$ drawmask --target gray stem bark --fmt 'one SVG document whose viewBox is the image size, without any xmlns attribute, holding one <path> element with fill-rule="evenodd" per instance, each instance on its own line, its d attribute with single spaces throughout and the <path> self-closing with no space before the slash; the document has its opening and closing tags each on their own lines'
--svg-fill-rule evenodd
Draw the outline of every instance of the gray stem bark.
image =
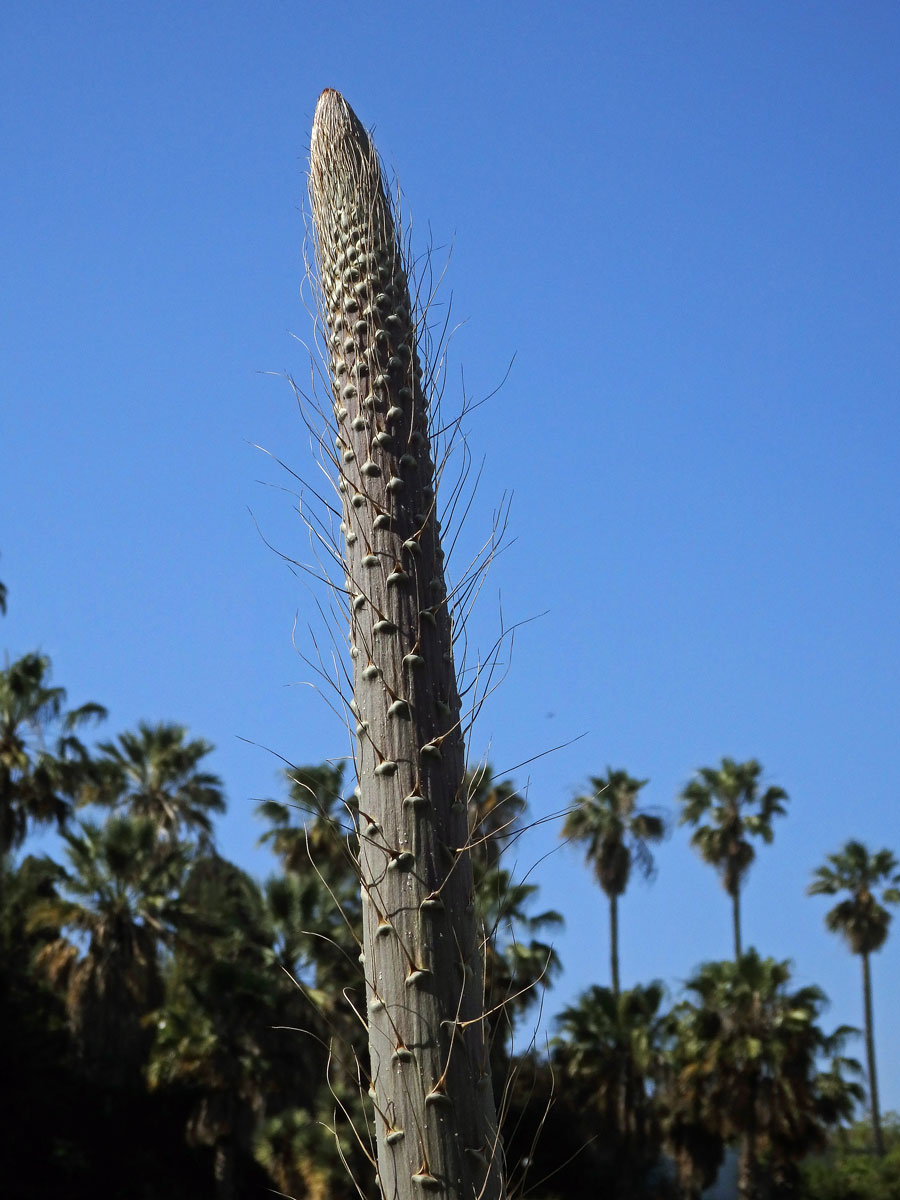
<svg viewBox="0 0 900 1200">
<path fill-rule="evenodd" d="M 435 474 L 427 417 L 427 381 L 420 364 L 417 323 L 395 225 L 376 152 L 360 121 L 337 91 L 326 90 L 318 102 L 312 131 L 310 185 L 329 350 L 337 437 L 333 456 L 342 501 L 345 574 L 349 609 L 359 796 L 360 857 L 371 1074 L 380 1187 L 386 1200 L 411 1200 L 436 1191 L 461 1200 L 501 1200 L 504 1183 L 484 1020 L 481 933 L 476 923 L 464 787 L 464 751 L 439 524 L 435 509 Z"/>
</svg>

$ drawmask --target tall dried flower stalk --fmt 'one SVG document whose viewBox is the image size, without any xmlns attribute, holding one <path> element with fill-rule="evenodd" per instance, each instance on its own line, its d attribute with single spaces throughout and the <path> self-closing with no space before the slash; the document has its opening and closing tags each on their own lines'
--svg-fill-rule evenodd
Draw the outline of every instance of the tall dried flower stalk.
<svg viewBox="0 0 900 1200">
<path fill-rule="evenodd" d="M 359 804 L 360 870 L 364 915 L 364 968 L 379 1179 L 384 1198 L 407 1200 L 432 1192 L 469 1200 L 501 1200 L 504 1182 L 484 1020 L 481 934 L 476 921 L 464 782 L 464 748 L 439 526 L 435 505 L 435 477 L 417 325 L 400 243 L 377 152 L 359 120 L 339 93 L 326 89 L 317 103 L 311 139 L 310 186 L 322 307 L 327 328 L 337 440 L 337 485 L 342 497 L 343 559 L 349 606 Z"/>
</svg>

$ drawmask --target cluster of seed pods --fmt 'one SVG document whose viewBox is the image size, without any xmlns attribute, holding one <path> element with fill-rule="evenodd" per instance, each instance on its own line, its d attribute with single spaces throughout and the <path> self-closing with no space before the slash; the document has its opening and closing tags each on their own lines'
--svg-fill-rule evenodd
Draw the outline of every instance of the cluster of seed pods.
<svg viewBox="0 0 900 1200">
<path fill-rule="evenodd" d="M 392 1200 L 443 1192 L 456 1198 L 499 1200 L 504 1183 L 485 1033 L 480 933 L 475 916 L 464 785 L 464 752 L 440 534 L 435 505 L 435 478 L 416 322 L 402 253 L 376 150 L 361 123 L 340 94 L 326 89 L 316 107 L 311 143 L 310 186 L 322 304 L 330 355 L 336 438 L 333 457 L 342 500 L 344 565 L 349 607 L 359 805 L 360 867 L 364 917 L 363 969 L 366 977 L 371 1076 L 381 1193 Z"/>
</svg>

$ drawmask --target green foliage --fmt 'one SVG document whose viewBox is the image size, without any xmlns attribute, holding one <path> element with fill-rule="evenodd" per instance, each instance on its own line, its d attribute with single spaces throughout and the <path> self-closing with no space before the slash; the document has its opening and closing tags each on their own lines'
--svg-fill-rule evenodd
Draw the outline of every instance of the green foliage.
<svg viewBox="0 0 900 1200">
<path fill-rule="evenodd" d="M 873 1143 L 876 1154 L 883 1154 L 883 1137 L 881 1128 L 875 1050 L 871 972 L 869 956 L 884 946 L 892 917 L 886 906 L 900 903 L 900 867 L 894 854 L 885 848 L 872 854 L 860 841 L 849 840 L 839 853 L 827 856 L 826 864 L 817 868 L 808 894 L 834 895 L 844 890 L 851 894 L 827 912 L 825 920 L 827 928 L 842 935 L 853 953 L 861 956 L 869 1100 L 872 1122 Z M 880 904 L 877 894 L 881 890 Z"/>
<path fill-rule="evenodd" d="M 779 787 L 771 786 L 761 793 L 759 785 L 762 767 L 755 759 L 740 763 L 725 756 L 718 768 L 701 767 L 679 796 L 682 806 L 680 821 L 695 827 L 691 842 L 699 851 L 704 860 L 719 869 L 725 889 L 731 896 L 736 894 L 755 856 L 755 851 L 748 837 L 760 837 L 767 845 L 773 841 L 772 818 L 786 813 L 787 793 Z"/>
<path fill-rule="evenodd" d="M 509 871 L 499 866 L 504 849 L 526 828 L 527 804 L 511 780 L 497 781 L 488 765 L 483 765 L 466 777 L 469 836 L 472 844 L 476 910 L 484 935 L 485 1007 L 490 1017 L 495 1066 L 499 1070 L 501 1050 L 520 1018 L 540 999 L 543 988 L 550 986 L 561 968 L 557 953 L 545 936 L 563 925 L 563 917 L 553 909 L 534 914 L 527 911 L 538 890 L 536 885 L 516 882 Z"/>
<path fill-rule="evenodd" d="M 718 870 L 724 888 L 732 900 L 735 958 L 739 959 L 742 952 L 742 937 L 740 913 L 740 892 L 756 852 L 749 838 L 760 837 L 767 845 L 773 841 L 772 819 L 785 814 L 788 797 L 783 788 L 772 786 L 760 792 L 761 765 L 755 760 L 739 763 L 725 756 L 718 768 L 701 767 L 679 796 L 682 807 L 679 823 L 694 826 L 691 842 L 704 860 Z"/>
<path fill-rule="evenodd" d="M 516 790 L 513 780 L 496 780 L 490 765 L 484 763 L 467 773 L 464 785 L 473 864 L 476 874 L 483 874 L 497 867 L 503 851 L 521 834 L 527 809 L 525 797 Z"/>
<path fill-rule="evenodd" d="M 161 842 L 175 843 L 185 833 L 196 836 L 201 847 L 210 846 L 212 837 L 211 813 L 224 813 L 226 806 L 219 777 L 199 768 L 199 764 L 215 747 L 203 739 L 188 739 L 186 728 L 175 723 L 141 724 L 136 733 L 122 733 L 115 742 L 101 743 L 90 783 L 81 792 L 81 803 L 93 803 L 151 821 Z"/>
<path fill-rule="evenodd" d="M 72 814 L 73 801 L 85 781 L 89 756 L 75 731 L 89 722 L 105 718 L 106 710 L 98 704 L 88 703 L 74 709 L 66 709 L 66 689 L 50 685 L 51 665 L 48 657 L 32 653 L 6 666 L 0 673 L 0 865 L 9 852 L 20 848 L 31 828 L 54 823 L 61 829 Z"/>
<path fill-rule="evenodd" d="M 763 1175 L 771 1182 L 795 1177 L 797 1161 L 825 1144 L 828 1128 L 848 1113 L 859 1093 L 857 1084 L 846 1081 L 846 1074 L 859 1071 L 858 1063 L 840 1055 L 845 1041 L 855 1031 L 844 1027 L 827 1036 L 817 1023 L 826 1001 L 823 993 L 813 985 L 790 991 L 790 964 L 760 957 L 753 949 L 736 961 L 707 963 L 686 983 L 689 998 L 674 1011 L 676 1025 L 666 1103 L 671 1140 L 679 1161 L 691 1159 L 690 1135 L 698 1127 L 719 1139 L 720 1146 L 736 1138 L 741 1144 L 742 1195 L 753 1196 Z M 822 1054 L 830 1058 L 829 1072 L 817 1070 Z"/>
<path fill-rule="evenodd" d="M 353 1162 L 362 1187 L 363 1180 L 371 1176 L 371 1171 L 363 1171 L 355 1164 L 359 1156 L 358 1146 L 351 1132 L 340 1133 L 334 1126 L 332 1110 L 326 1105 L 321 1114 L 300 1108 L 285 1109 L 263 1120 L 255 1138 L 255 1154 L 258 1161 L 267 1171 L 275 1187 L 285 1196 L 305 1196 L 310 1200 L 349 1200 L 358 1195 L 347 1164 Z M 372 1181 L 367 1191 L 374 1196 L 378 1193 Z M 342 1097 L 342 1104 L 350 1098 Z"/>
<path fill-rule="evenodd" d="M 133 1079 L 127 1090 L 88 1066 L 71 1028 L 64 992 L 50 983 L 45 972 L 34 967 L 35 959 L 54 939 L 54 932 L 32 918 L 36 910 L 56 900 L 62 868 L 45 858 L 28 857 L 8 875 L 3 912 L 2 972 L 0 976 L 0 1093 L 4 1102 L 0 1162 L 5 1199 L 30 1200 L 36 1196 L 64 1195 L 70 1200 L 93 1200 L 99 1193 L 114 1200 L 150 1200 L 162 1194 L 174 1200 L 195 1200 L 212 1194 L 210 1168 L 181 1142 L 182 1105 L 179 1096 L 170 1094 L 162 1105 Z"/>
<path fill-rule="evenodd" d="M 671 1019 L 661 1008 L 666 992 L 660 980 L 615 994 L 614 990 L 594 985 L 580 996 L 577 1003 L 564 1009 L 557 1020 L 561 1035 L 554 1040 L 553 1061 L 573 1091 L 578 1105 L 592 1115 L 595 1129 L 601 1131 L 606 1155 L 612 1160 L 614 1196 L 633 1196 L 656 1162 L 661 1148 L 662 1130 L 655 1092 L 664 1075 Z"/>
<path fill-rule="evenodd" d="M 802 1165 L 799 1200 L 900 1200 L 900 1113 L 885 1113 L 882 1119 L 886 1153 L 881 1157 L 871 1154 L 872 1131 L 867 1122 L 859 1123 L 833 1142 L 827 1153 L 812 1158 Z"/>
<path fill-rule="evenodd" d="M 660 814 L 637 808 L 638 794 L 648 781 L 633 779 L 625 771 L 608 768 L 606 776 L 590 778 L 591 790 L 587 795 L 577 797 L 564 822 L 562 836 L 584 846 L 585 855 L 605 893 L 610 897 L 625 894 L 632 866 L 636 866 L 647 879 L 652 876 L 654 867 L 650 844 L 660 841 L 666 833 L 665 821 Z"/>
<path fill-rule="evenodd" d="M 817 868 L 808 890 L 809 895 L 834 895 L 843 891 L 850 892 L 849 897 L 841 901 L 826 914 L 826 925 L 829 930 L 842 935 L 853 953 L 866 954 L 878 951 L 887 939 L 891 917 L 887 906 L 900 904 L 900 864 L 894 854 L 886 849 L 872 853 L 860 841 L 849 840 L 839 853 L 827 855 L 826 864 Z M 877 893 L 881 893 L 880 903 Z"/>
<path fill-rule="evenodd" d="M 29 1183 L 12 1197 L 39 1195 L 232 1199 L 273 1189 L 310 1200 L 342 1200 L 379 1195 L 365 1133 L 371 1116 L 360 950 L 357 808 L 341 767 L 325 764 L 288 770 L 286 796 L 258 806 L 279 869 L 262 884 L 213 851 L 214 817 L 225 809 L 221 781 L 203 767 L 212 746 L 171 723 L 143 725 L 91 751 L 77 737 L 86 722 L 103 714 L 97 704 L 70 711 L 45 658 L 32 654 L 7 667 L 0 677 L 0 768 L 6 848 L 19 848 L 41 824 L 62 823 L 63 862 L 31 855 L 15 865 L 8 854 L 0 905 L 0 1037 L 7 1105 L 2 1170 Z M 898 1200 L 900 1120 L 885 1120 L 883 1160 L 868 1154 L 869 1124 L 845 1128 L 863 1096 L 859 1064 L 847 1051 L 848 1027 L 827 1035 L 818 1024 L 825 999 L 816 988 L 792 989 L 788 966 L 750 952 L 735 963 L 706 964 L 687 984 L 688 999 L 668 1011 L 660 982 L 625 990 L 591 987 L 561 1014 L 551 1051 L 516 1052 L 510 1036 L 561 967 L 550 939 L 563 918 L 536 905 L 537 887 L 514 880 L 500 857 L 527 826 L 526 802 L 510 780 L 497 780 L 486 765 L 465 779 L 477 911 L 486 935 L 484 981 L 511 1186 L 549 1200 L 670 1195 L 661 1152 L 674 1159 L 683 1198 L 714 1177 L 727 1143 L 739 1143 L 766 1195 L 826 1200 Z M 598 862 L 611 900 L 625 889 L 632 866 L 651 874 L 649 846 L 663 831 L 662 819 L 636 806 L 642 782 L 611 770 L 569 820 Z M 817 871 L 811 892 L 847 895 L 827 919 L 855 949 L 883 945 L 900 880 L 895 856 L 851 842 Z M 757 797 L 743 833 L 761 837 L 782 799 Z M 72 824 L 73 808 L 92 801 L 103 818 Z"/>
<path fill-rule="evenodd" d="M 620 992 L 618 937 L 618 899 L 626 890 L 632 868 L 636 865 L 645 878 L 651 878 L 655 870 L 650 845 L 663 839 L 666 833 L 666 822 L 660 814 L 637 808 L 638 794 L 648 781 L 633 779 L 625 771 L 608 768 L 606 777 L 591 777 L 591 793 L 577 798 L 567 815 L 561 831 L 561 837 L 584 846 L 586 859 L 593 869 L 598 882 L 609 899 L 610 925 L 610 958 L 612 991 L 616 996 Z"/>
<path fill-rule="evenodd" d="M 35 964 L 64 996 L 70 1022 L 86 1066 L 96 1077 L 123 1084 L 138 1074 L 150 1040 L 143 1018 L 159 1004 L 162 993 L 160 953 L 174 938 L 182 908 L 176 892 L 186 859 L 182 847 L 171 847 L 163 857 L 158 852 L 155 825 L 149 820 L 114 816 L 102 826 L 85 821 L 79 831 L 63 835 L 70 868 L 59 868 L 54 895 L 35 904 L 30 917 L 30 929 L 52 936 L 36 955 Z"/>
<path fill-rule="evenodd" d="M 361 906 L 357 858 L 356 797 L 344 795 L 343 766 L 315 766 L 291 767 L 282 773 L 290 791 L 288 801 L 264 800 L 257 807 L 257 815 L 271 826 L 259 839 L 259 844 L 268 844 L 279 860 L 283 873 L 279 882 L 273 883 L 269 901 L 283 937 L 290 939 L 289 922 L 307 934 L 320 942 L 310 961 L 301 963 L 302 956 L 285 942 L 284 951 L 292 961 L 283 965 L 307 979 L 310 967 L 315 966 L 316 987 L 355 986 L 359 976 L 357 958 L 361 942 Z"/>
<path fill-rule="evenodd" d="M 189 1143 L 211 1147 L 222 1170 L 232 1179 L 239 1174 L 238 1162 L 252 1155 L 252 1137 L 258 1114 L 262 1111 L 269 1069 L 265 1043 L 271 1032 L 262 1014 L 274 1013 L 278 978 L 268 969 L 263 898 L 254 882 L 234 865 L 212 854 L 195 861 L 183 883 L 182 898 L 188 916 L 167 970 L 165 994 L 156 1019 L 156 1034 L 146 1071 L 150 1089 L 179 1086 L 194 1098 L 185 1131 Z"/>
</svg>

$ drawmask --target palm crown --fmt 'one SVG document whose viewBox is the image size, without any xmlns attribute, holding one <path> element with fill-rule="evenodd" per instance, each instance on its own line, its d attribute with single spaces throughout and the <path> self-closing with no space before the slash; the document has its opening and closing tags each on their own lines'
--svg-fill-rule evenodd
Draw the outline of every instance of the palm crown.
<svg viewBox="0 0 900 1200">
<path fill-rule="evenodd" d="M 143 1027 L 142 1014 L 156 1007 L 163 995 L 159 948 L 172 942 L 182 912 L 177 892 L 187 850 L 179 845 L 168 847 L 165 855 L 159 854 L 155 824 L 147 818 L 112 817 L 101 827 L 89 821 L 64 836 L 71 869 L 58 868 L 58 892 L 36 905 L 32 919 L 33 928 L 54 935 L 38 956 L 37 962 L 51 980 L 64 987 L 70 1020 L 87 1061 L 113 1078 L 138 1069 L 149 1032 Z"/>
<path fill-rule="evenodd" d="M 149 724 L 141 722 L 136 733 L 121 733 L 116 742 L 102 743 L 99 748 L 102 756 L 97 762 L 95 788 L 85 791 L 82 798 L 125 810 L 132 816 L 153 820 L 161 840 L 173 843 L 184 829 L 198 832 L 201 842 L 209 842 L 212 834 L 211 813 L 222 813 L 226 806 L 220 777 L 199 768 L 199 763 L 215 748 L 204 739 L 188 739 L 186 728 L 176 723 Z"/>
<path fill-rule="evenodd" d="M 860 841 L 849 840 L 840 852 L 828 855 L 826 864 L 818 868 L 808 890 L 810 895 L 834 895 L 845 890 L 851 894 L 828 911 L 825 919 L 828 930 L 842 934 L 854 954 L 870 953 L 879 950 L 887 938 L 891 915 L 885 905 L 900 903 L 900 865 L 894 855 L 886 849 L 871 854 Z M 875 894 L 881 889 L 881 902 Z"/>
<path fill-rule="evenodd" d="M 741 886 L 755 857 L 755 850 L 749 838 L 760 837 L 769 845 L 773 839 L 772 818 L 784 814 L 788 795 L 781 787 L 771 786 L 760 793 L 761 765 L 755 760 L 739 763 L 725 756 L 719 768 L 701 767 L 679 796 L 682 807 L 680 823 L 696 826 L 690 841 L 704 860 L 718 869 L 726 891 L 733 899 L 735 948 L 736 958 L 741 954 L 739 899 Z"/>
<path fill-rule="evenodd" d="M 638 794 L 648 781 L 633 779 L 625 771 L 608 768 L 606 777 L 591 777 L 591 793 L 577 798 L 564 823 L 561 836 L 584 845 L 586 859 L 610 902 L 610 950 L 612 991 L 617 998 L 620 991 L 618 941 L 618 897 L 625 893 L 633 864 L 648 878 L 652 876 L 655 864 L 648 844 L 659 841 L 666 835 L 665 819 L 657 813 L 637 808 Z"/>
<path fill-rule="evenodd" d="M 87 754 L 73 731 L 88 721 L 103 719 L 107 711 L 98 704 L 90 703 L 67 711 L 65 688 L 50 685 L 50 659 L 38 654 L 28 654 L 0 670 L 0 856 L 18 848 L 25 839 L 29 825 L 55 822 L 62 826 L 71 813 L 71 797 L 78 787 Z"/>
<path fill-rule="evenodd" d="M 649 781 L 633 779 L 625 771 L 608 768 L 606 777 L 591 777 L 591 793 L 577 797 L 565 820 L 562 836 L 584 845 L 586 858 L 593 868 L 598 882 L 608 897 L 622 895 L 626 890 L 632 866 L 636 865 L 643 875 L 649 878 L 653 873 L 654 865 L 649 843 L 660 841 L 665 834 L 665 822 L 663 817 L 650 811 L 637 809 L 638 792 Z"/>
</svg>

